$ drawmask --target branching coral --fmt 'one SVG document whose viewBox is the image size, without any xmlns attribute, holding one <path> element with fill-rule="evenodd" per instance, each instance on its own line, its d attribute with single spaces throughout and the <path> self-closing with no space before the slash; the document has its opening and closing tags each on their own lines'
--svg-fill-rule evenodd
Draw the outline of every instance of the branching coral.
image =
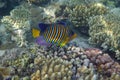
<svg viewBox="0 0 120 80">
<path fill-rule="evenodd" d="M 93 43 L 102 47 L 105 49 L 107 49 L 111 50 L 116 51 L 118 52 L 116 56 L 117 57 L 119 58 L 120 44 L 120 17 L 113 14 L 107 14 L 109 15 L 100 16 L 96 16 L 91 18 L 89 22 L 90 28 L 89 32 L 90 36 L 90 40 L 89 38 L 90 43 Z"/>
<path fill-rule="evenodd" d="M 72 71 L 71 70 L 72 66 L 70 62 L 67 62 L 59 58 L 50 58 L 52 59 L 47 58 L 47 59 L 44 57 L 39 57 L 35 58 L 35 59 L 34 63 L 40 67 L 42 68 L 36 71 L 38 72 L 32 74 L 32 76 L 31 74 L 32 80 L 44 80 L 48 79 L 53 80 L 59 79 L 60 80 L 71 80 Z"/>
<path fill-rule="evenodd" d="M 65 16 L 68 15 L 70 20 L 71 20 L 74 26 L 78 29 L 79 29 L 80 32 L 83 31 L 83 33 L 87 33 L 89 31 L 87 31 L 89 26 L 88 23 L 88 21 L 87 21 L 90 17 L 98 15 L 106 14 L 108 11 L 108 10 L 103 4 L 99 3 L 91 3 L 93 4 L 85 5 L 77 5 L 73 7 L 68 8 L 70 7 L 66 7 L 65 12 Z M 81 30 L 82 29 L 84 30 Z"/>
<path fill-rule="evenodd" d="M 9 33 L 8 34 L 12 37 L 10 38 L 14 41 L 16 41 L 16 43 L 20 46 L 26 45 L 25 39 L 26 39 L 25 35 L 26 36 L 25 32 L 28 30 L 30 30 L 30 21 L 31 15 L 30 17 L 30 12 L 27 7 L 25 8 L 26 7 L 22 5 L 20 6 L 19 6 L 14 9 L 10 12 L 10 16 L 4 16 L 2 20 L 1 18 L 2 25 L 3 24 Z"/>
<path fill-rule="evenodd" d="M 115 78 L 118 76 L 118 77 L 119 78 L 120 78 L 120 76 L 117 75 L 119 75 L 120 73 L 120 64 L 119 63 L 114 61 L 108 54 L 102 52 L 101 50 L 97 49 L 86 49 L 84 53 L 84 54 L 88 55 L 87 56 L 92 62 L 96 67 L 98 72 L 103 75 L 110 77 L 111 79 L 114 78 Z M 116 80 L 118 80 L 116 79 L 114 79 Z"/>
<path fill-rule="evenodd" d="M 107 80 L 111 79 L 116 80 L 118 80 L 120 76 L 119 75 L 120 68 L 119 64 L 112 59 L 108 54 L 103 54 L 101 50 L 97 49 L 92 49 L 94 48 L 88 49 L 84 49 L 74 46 L 69 46 L 62 48 L 56 47 L 55 49 L 53 46 L 48 48 L 44 48 L 40 47 L 38 49 L 38 45 L 33 45 L 28 48 L 29 49 L 22 50 L 18 48 L 17 50 L 13 51 L 8 51 L 12 56 L 12 54 L 16 57 L 10 56 L 10 57 L 5 54 L 3 57 L 3 59 L 8 57 L 8 60 L 6 59 L 2 61 L 2 66 L 8 66 L 12 67 L 11 78 L 13 78 L 13 79 L 17 77 L 20 79 L 26 78 L 34 80 L 44 80 L 48 79 L 53 80 L 80 80 L 78 79 L 87 80 L 97 80 L 99 77 L 99 80 L 104 80 L 104 78 Z M 17 53 L 17 55 L 14 55 L 14 53 Z M 0 59 L 1 61 L 1 57 Z M 12 58 L 14 59 L 11 59 Z"/>
</svg>

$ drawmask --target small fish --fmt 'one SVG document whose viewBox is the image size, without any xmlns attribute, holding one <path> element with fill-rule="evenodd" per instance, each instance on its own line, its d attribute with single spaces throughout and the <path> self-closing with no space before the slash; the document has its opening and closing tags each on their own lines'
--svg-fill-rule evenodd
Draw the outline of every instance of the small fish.
<svg viewBox="0 0 120 80">
<path fill-rule="evenodd" d="M 56 45 L 61 47 L 65 46 L 68 42 L 75 38 L 76 38 L 77 34 L 75 33 L 70 29 L 69 30 L 69 25 L 64 22 L 60 21 L 57 22 L 53 24 L 49 24 L 41 23 L 39 25 L 40 30 L 38 29 L 33 28 L 32 31 L 32 35 L 35 39 L 36 37 L 36 42 L 40 45 L 48 46 L 52 44 L 56 44 Z"/>
</svg>

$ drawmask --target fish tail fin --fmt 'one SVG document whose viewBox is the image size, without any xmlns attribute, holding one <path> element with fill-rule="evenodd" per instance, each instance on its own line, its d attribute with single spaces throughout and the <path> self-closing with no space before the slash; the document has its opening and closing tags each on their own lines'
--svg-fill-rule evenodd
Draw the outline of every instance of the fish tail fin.
<svg viewBox="0 0 120 80">
<path fill-rule="evenodd" d="M 77 34 L 75 33 L 70 37 L 69 41 L 72 40 L 77 37 Z"/>
<path fill-rule="evenodd" d="M 40 36 L 40 31 L 37 29 L 33 28 L 32 31 L 32 35 L 35 39 L 36 38 Z"/>
<path fill-rule="evenodd" d="M 66 37 L 65 41 L 61 44 L 60 43 L 60 47 L 63 47 L 64 46 L 70 41 L 77 37 L 77 34 L 75 33 L 70 37 Z"/>
</svg>

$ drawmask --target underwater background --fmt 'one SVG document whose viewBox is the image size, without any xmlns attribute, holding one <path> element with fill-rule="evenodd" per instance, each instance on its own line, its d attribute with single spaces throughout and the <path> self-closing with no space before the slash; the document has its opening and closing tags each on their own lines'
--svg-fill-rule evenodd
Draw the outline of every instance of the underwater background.
<svg viewBox="0 0 120 80">
<path fill-rule="evenodd" d="M 120 0 L 0 0 L 0 80 L 120 80 Z M 32 29 L 34 28 L 38 29 L 38 25 L 41 21 L 46 24 L 51 24 L 64 20 L 69 20 L 70 22 L 68 29 L 72 29 L 77 35 L 77 37 L 70 41 L 68 41 L 66 45 L 61 47 L 56 45 L 54 42 L 52 45 L 47 47 L 37 44 L 35 40 L 36 40 L 32 35 Z"/>
</svg>

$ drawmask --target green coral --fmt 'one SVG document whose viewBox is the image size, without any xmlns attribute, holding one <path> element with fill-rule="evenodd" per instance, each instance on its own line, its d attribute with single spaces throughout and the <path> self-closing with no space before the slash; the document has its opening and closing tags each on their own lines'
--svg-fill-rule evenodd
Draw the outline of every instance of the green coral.
<svg viewBox="0 0 120 80">
<path fill-rule="evenodd" d="M 93 43 L 104 48 L 105 49 L 113 50 L 114 51 L 119 50 L 116 52 L 118 52 L 120 51 L 120 17 L 117 16 L 113 14 L 106 14 L 108 15 L 98 16 L 92 17 L 89 22 L 90 28 L 89 32 L 90 36 L 90 40 L 89 38 L 90 43 Z M 118 57 L 118 53 L 117 54 L 117 58 Z"/>
<path fill-rule="evenodd" d="M 65 12 L 65 17 L 67 14 L 70 20 L 71 20 L 73 24 L 77 29 L 75 30 L 84 31 L 86 32 L 84 33 L 89 32 L 85 30 L 87 30 L 89 26 L 88 21 L 89 18 L 97 15 L 102 15 L 108 13 L 108 10 L 103 4 L 99 3 L 93 3 L 88 5 L 84 5 L 80 4 L 82 5 L 77 5 L 73 7 L 66 7 Z M 83 30 L 80 29 L 84 28 L 83 29 Z"/>
</svg>

